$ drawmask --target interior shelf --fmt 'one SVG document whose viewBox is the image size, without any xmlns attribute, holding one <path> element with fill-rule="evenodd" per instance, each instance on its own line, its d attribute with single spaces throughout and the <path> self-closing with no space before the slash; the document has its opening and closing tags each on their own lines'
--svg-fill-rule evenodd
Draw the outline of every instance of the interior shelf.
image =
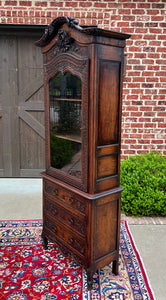
<svg viewBox="0 0 166 300">
<path fill-rule="evenodd" d="M 56 137 L 63 139 L 69 140 L 75 142 L 81 143 L 81 136 L 70 134 L 64 134 L 66 135 L 60 134 L 56 134 Z"/>
<path fill-rule="evenodd" d="M 76 102 L 80 102 L 83 100 L 80 98 L 63 98 L 53 97 L 55 98 L 51 99 L 52 103 L 54 101 L 71 101 Z"/>
</svg>

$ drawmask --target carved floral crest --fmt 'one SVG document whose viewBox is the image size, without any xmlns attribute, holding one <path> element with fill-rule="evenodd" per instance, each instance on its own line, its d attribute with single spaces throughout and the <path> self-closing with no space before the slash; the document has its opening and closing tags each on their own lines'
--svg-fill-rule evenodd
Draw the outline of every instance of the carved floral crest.
<svg viewBox="0 0 166 300">
<path fill-rule="evenodd" d="M 58 38 L 56 40 L 54 49 L 53 54 L 56 55 L 59 53 L 64 53 L 68 51 L 72 51 L 76 52 L 80 49 L 79 48 L 76 44 L 74 39 L 70 37 L 66 31 L 62 29 L 58 31 Z"/>
</svg>

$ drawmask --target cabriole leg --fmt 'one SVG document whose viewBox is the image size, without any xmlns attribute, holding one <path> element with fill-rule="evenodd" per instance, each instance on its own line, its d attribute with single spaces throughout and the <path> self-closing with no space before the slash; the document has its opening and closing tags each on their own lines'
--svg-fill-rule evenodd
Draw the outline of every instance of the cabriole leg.
<svg viewBox="0 0 166 300">
<path fill-rule="evenodd" d="M 42 241 L 43 249 L 46 250 L 48 249 L 48 240 L 46 236 L 42 233 Z"/>
<path fill-rule="evenodd" d="M 92 290 L 93 288 L 93 272 L 89 271 L 87 271 L 87 284 L 88 290 Z"/>
<path fill-rule="evenodd" d="M 117 260 L 114 260 L 112 266 L 112 273 L 116 275 L 118 275 L 119 262 L 118 258 Z"/>
</svg>

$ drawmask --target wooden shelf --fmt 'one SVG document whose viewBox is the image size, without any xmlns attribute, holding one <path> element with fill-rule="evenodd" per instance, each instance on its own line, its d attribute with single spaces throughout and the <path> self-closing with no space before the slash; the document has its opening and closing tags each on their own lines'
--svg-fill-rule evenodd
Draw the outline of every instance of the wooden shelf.
<svg viewBox="0 0 166 300">
<path fill-rule="evenodd" d="M 80 136 L 69 134 L 64 135 L 60 134 L 56 134 L 56 137 L 63 139 L 69 140 L 75 142 L 81 143 L 81 136 Z"/>
<path fill-rule="evenodd" d="M 54 99 L 49 99 L 52 101 L 69 101 L 76 102 L 80 102 L 83 100 L 80 98 L 59 98 L 55 96 L 51 96 L 53 98 L 54 97 Z"/>
</svg>

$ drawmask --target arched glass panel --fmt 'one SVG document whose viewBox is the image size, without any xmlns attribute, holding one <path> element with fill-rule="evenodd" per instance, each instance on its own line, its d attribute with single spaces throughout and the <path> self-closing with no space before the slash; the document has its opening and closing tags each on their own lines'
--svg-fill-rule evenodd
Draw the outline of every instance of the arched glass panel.
<svg viewBox="0 0 166 300">
<path fill-rule="evenodd" d="M 49 84 L 50 117 L 50 139 L 51 161 L 51 166 L 62 171 L 67 174 L 81 178 L 81 123 L 82 115 L 81 92 L 81 82 L 80 78 L 68 72 L 63 75 L 60 71 L 54 77 L 50 79 Z"/>
</svg>

